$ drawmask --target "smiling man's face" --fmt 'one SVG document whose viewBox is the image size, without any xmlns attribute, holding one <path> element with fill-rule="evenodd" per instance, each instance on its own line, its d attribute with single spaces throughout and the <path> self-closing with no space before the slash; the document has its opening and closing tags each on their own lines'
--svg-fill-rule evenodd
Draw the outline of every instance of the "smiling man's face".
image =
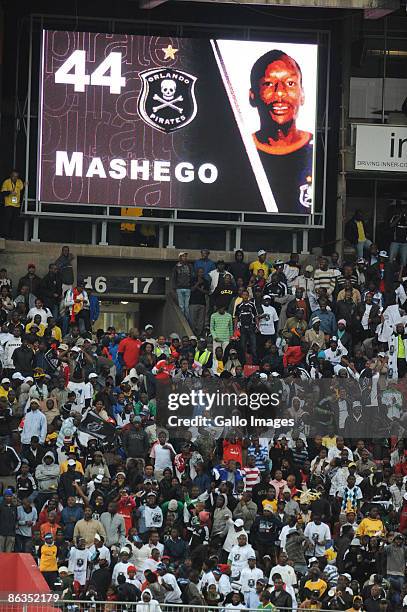
<svg viewBox="0 0 407 612">
<path fill-rule="evenodd" d="M 291 123 L 297 118 L 300 106 L 304 103 L 304 95 L 301 83 L 301 74 L 294 60 L 287 56 L 282 56 L 281 58 L 269 64 L 265 70 L 264 74 L 259 81 L 258 98 L 266 108 L 272 121 L 279 125 Z"/>
</svg>

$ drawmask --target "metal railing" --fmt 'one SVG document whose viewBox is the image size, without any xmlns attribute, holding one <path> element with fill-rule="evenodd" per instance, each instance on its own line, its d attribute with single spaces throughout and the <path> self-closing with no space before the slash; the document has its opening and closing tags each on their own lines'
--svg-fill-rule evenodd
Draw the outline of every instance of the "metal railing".
<svg viewBox="0 0 407 612">
<path fill-rule="evenodd" d="M 143 607 L 136 607 L 143 602 L 94 601 L 68 600 L 57 600 L 58 596 L 51 593 L 33 594 L 14 593 L 9 595 L 9 600 L 0 600 L 0 608 L 1 612 L 50 612 L 53 610 L 56 612 L 138 612 L 138 610 L 145 612 L 221 612 L 225 609 L 223 604 L 206 605 L 184 604 L 159 604 L 158 608 L 156 603 L 148 604 L 142 603 Z M 234 608 L 240 612 L 258 612 L 259 608 L 247 608 L 242 604 Z M 278 607 L 278 612 L 292 612 L 293 608 L 288 608 Z M 300 608 L 305 612 L 312 612 L 316 609 Z M 328 610 L 320 609 L 319 612 L 329 612 Z"/>
</svg>

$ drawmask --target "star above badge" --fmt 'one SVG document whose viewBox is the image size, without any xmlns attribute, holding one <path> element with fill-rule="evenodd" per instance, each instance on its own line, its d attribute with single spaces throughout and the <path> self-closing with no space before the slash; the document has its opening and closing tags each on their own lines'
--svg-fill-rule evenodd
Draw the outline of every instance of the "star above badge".
<svg viewBox="0 0 407 612">
<path fill-rule="evenodd" d="M 169 59 L 175 60 L 175 55 L 178 51 L 179 50 L 175 48 L 174 49 L 170 43 L 166 48 L 164 48 L 160 49 L 164 52 L 164 60 Z"/>
</svg>

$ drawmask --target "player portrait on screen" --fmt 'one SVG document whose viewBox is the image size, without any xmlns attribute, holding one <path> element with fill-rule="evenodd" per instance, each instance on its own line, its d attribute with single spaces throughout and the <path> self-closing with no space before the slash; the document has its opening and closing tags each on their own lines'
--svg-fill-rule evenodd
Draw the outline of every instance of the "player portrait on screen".
<svg viewBox="0 0 407 612">
<path fill-rule="evenodd" d="M 257 109 L 260 121 L 260 128 L 252 135 L 279 212 L 310 213 L 312 205 L 313 133 L 296 128 L 296 122 L 305 100 L 301 68 L 294 59 L 282 51 L 274 49 L 259 57 L 251 68 L 250 81 L 250 104 Z"/>
</svg>

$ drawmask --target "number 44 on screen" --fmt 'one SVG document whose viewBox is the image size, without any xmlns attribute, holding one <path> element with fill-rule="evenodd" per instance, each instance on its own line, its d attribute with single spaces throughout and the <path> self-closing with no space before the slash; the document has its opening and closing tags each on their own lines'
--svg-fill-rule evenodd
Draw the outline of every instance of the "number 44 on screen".
<svg viewBox="0 0 407 612">
<path fill-rule="evenodd" d="M 109 87 L 111 94 L 121 94 L 121 88 L 126 86 L 126 79 L 121 75 L 122 54 L 119 52 L 111 52 L 90 75 L 86 73 L 86 51 L 82 50 L 75 50 L 55 73 L 55 83 L 74 85 L 74 92 L 84 92 L 86 85 Z"/>
</svg>

